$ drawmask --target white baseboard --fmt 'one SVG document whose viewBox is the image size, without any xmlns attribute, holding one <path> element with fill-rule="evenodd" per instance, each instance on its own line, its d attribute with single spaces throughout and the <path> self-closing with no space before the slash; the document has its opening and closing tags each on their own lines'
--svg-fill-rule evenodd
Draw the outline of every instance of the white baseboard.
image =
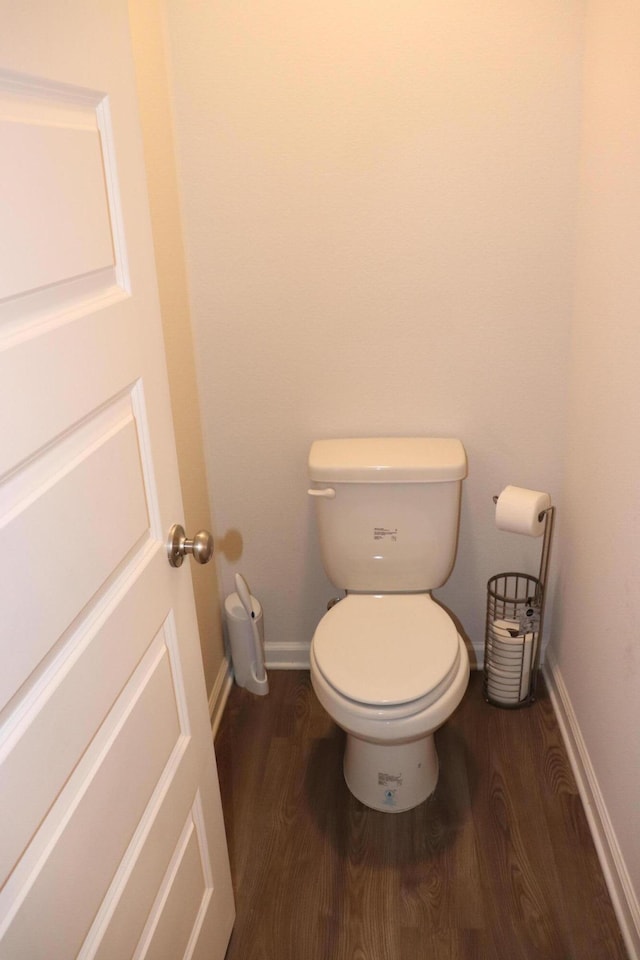
<svg viewBox="0 0 640 960">
<path fill-rule="evenodd" d="M 230 662 L 225 657 L 222 661 L 209 698 L 209 712 L 213 737 L 215 738 L 222 716 L 231 688 L 233 681 L 233 676 Z"/>
<path fill-rule="evenodd" d="M 309 669 L 310 665 L 309 653 L 310 651 L 310 644 L 301 642 L 293 644 L 279 643 L 271 643 L 267 642 L 265 645 L 265 659 L 267 669 Z"/>
<path fill-rule="evenodd" d="M 570 698 L 552 649 L 548 649 L 543 668 L 543 673 L 581 797 L 594 842 L 630 960 L 640 960 L 640 904 L 636 895 L 605 804 Z"/>
<path fill-rule="evenodd" d="M 480 645 L 472 644 L 468 650 L 470 654 L 471 668 L 473 670 L 482 670 L 484 667 L 484 644 Z"/>
</svg>

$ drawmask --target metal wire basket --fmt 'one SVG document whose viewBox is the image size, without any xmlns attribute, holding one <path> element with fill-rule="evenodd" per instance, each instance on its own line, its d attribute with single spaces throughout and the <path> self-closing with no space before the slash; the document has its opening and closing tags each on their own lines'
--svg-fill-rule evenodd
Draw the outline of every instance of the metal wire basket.
<svg viewBox="0 0 640 960">
<path fill-rule="evenodd" d="M 542 591 L 539 578 L 519 573 L 501 573 L 488 581 L 484 671 L 484 694 L 489 702 L 504 707 L 518 707 L 523 706 L 535 699 L 535 683 L 539 658 Z"/>
</svg>

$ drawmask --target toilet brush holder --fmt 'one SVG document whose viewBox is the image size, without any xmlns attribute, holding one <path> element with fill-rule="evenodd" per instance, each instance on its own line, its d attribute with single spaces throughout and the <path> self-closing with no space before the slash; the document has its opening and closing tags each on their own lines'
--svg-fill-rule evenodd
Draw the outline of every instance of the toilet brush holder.
<svg viewBox="0 0 640 960">
<path fill-rule="evenodd" d="M 253 617 L 249 617 L 239 594 L 235 592 L 226 597 L 224 607 L 233 669 L 236 683 L 256 694 L 265 695 L 269 690 L 268 680 L 265 667 L 264 648 L 264 622 L 262 609 L 258 600 L 253 595 L 249 598 Z"/>
</svg>

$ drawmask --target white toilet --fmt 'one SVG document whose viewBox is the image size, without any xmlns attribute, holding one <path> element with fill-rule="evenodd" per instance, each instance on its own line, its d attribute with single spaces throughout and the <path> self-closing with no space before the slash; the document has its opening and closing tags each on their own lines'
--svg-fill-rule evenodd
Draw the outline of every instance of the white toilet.
<svg viewBox="0 0 640 960">
<path fill-rule="evenodd" d="M 424 438 L 325 439 L 313 443 L 309 456 L 310 494 L 315 501 L 323 563 L 330 580 L 348 595 L 330 609 L 317 626 L 311 646 L 311 680 L 318 699 L 347 736 L 344 764 L 344 777 L 351 792 L 366 805 L 379 811 L 402 812 L 420 804 L 434 791 L 439 774 L 433 734 L 448 719 L 462 699 L 469 680 L 469 654 L 450 617 L 431 597 L 430 590 L 444 584 L 452 569 L 456 551 L 461 483 L 466 474 L 466 455 L 460 440 Z"/>
</svg>

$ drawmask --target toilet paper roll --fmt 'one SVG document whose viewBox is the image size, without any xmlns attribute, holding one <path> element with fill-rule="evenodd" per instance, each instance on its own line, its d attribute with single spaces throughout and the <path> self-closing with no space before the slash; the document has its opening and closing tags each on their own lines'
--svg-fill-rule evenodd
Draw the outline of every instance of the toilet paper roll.
<svg viewBox="0 0 640 960">
<path fill-rule="evenodd" d="M 548 493 L 512 486 L 507 486 L 498 497 L 495 516 L 496 526 L 502 530 L 537 537 L 541 536 L 544 531 L 544 518 L 539 519 L 541 513 L 550 507 L 551 501 Z"/>
</svg>

